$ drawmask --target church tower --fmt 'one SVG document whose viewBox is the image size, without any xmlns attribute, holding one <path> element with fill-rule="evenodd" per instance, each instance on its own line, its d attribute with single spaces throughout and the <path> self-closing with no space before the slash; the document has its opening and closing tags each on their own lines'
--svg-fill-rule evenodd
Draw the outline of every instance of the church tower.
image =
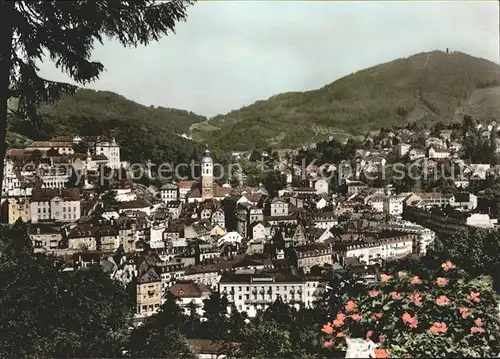
<svg viewBox="0 0 500 359">
<path fill-rule="evenodd" d="M 201 169 L 202 183 L 201 194 L 202 200 L 211 199 L 214 197 L 213 178 L 213 162 L 207 145 L 207 148 L 204 153 L 201 162 Z"/>
</svg>

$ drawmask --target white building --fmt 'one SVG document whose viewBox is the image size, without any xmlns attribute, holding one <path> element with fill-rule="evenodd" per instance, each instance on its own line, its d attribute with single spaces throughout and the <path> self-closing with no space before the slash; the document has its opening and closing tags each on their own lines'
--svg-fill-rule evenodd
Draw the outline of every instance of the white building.
<svg viewBox="0 0 500 359">
<path fill-rule="evenodd" d="M 162 199 L 164 203 L 167 203 L 173 201 L 177 201 L 179 198 L 179 188 L 177 185 L 169 183 L 162 186 L 159 191 L 160 195 L 161 200 Z"/>
<path fill-rule="evenodd" d="M 428 151 L 428 158 L 433 159 L 445 159 L 450 157 L 450 152 L 449 150 L 441 149 L 434 149 L 432 146 Z"/>
<path fill-rule="evenodd" d="M 183 310 L 186 315 L 190 315 L 190 307 L 194 305 L 196 309 L 197 314 L 202 318 L 204 314 L 203 307 L 203 301 L 209 298 L 212 293 L 208 287 L 203 284 L 194 282 L 186 281 L 178 281 L 169 288 L 169 291 L 179 299 L 179 305 Z"/>
<path fill-rule="evenodd" d="M 2 196 L 5 196 L 17 189 L 21 188 L 21 183 L 19 177 L 19 175 L 15 173 L 14 168 L 14 162 L 8 159 L 4 159 L 4 175 L 2 187 Z"/>
<path fill-rule="evenodd" d="M 413 235 L 415 237 L 413 243 L 413 252 L 425 255 L 430 245 L 434 243 L 436 236 L 435 232 L 429 229 L 409 221 L 399 221 L 397 222 L 381 223 L 380 226 L 383 229 L 399 231 Z"/>
<path fill-rule="evenodd" d="M 288 204 L 287 202 L 276 197 L 271 202 L 270 208 L 271 207 L 270 213 L 271 217 L 278 216 L 288 216 L 289 214 L 288 208 Z"/>
<path fill-rule="evenodd" d="M 369 205 L 375 211 L 380 213 L 384 212 L 384 202 L 386 198 L 386 196 L 382 194 L 374 194 L 366 197 L 364 201 L 366 205 Z"/>
<path fill-rule="evenodd" d="M 33 189 L 31 202 L 30 206 L 31 218 L 32 223 L 36 223 L 39 221 L 50 220 L 58 222 L 74 222 L 80 218 L 80 196 L 79 189 Z"/>
<path fill-rule="evenodd" d="M 324 194 L 329 192 L 329 188 L 328 181 L 325 179 L 321 178 L 314 182 L 314 189 L 315 189 L 317 194 Z"/>
<path fill-rule="evenodd" d="M 107 157 L 108 161 L 107 166 L 113 169 L 118 169 L 121 167 L 120 154 L 120 148 L 117 143 L 114 137 L 111 141 L 105 139 L 101 139 L 95 142 L 94 151 L 95 155 L 103 155 Z"/>
<path fill-rule="evenodd" d="M 341 243 L 334 244 L 334 252 L 339 258 L 357 258 L 359 262 L 367 265 L 376 264 L 379 260 L 384 260 L 401 258 L 412 253 L 413 251 L 413 239 L 408 235 L 402 235 L 398 237 L 378 239 L 368 241 Z"/>
<path fill-rule="evenodd" d="M 389 196 L 385 198 L 384 199 L 383 208 L 383 212 L 386 214 L 396 216 L 400 216 L 403 212 L 403 203 L 404 197 L 400 196 Z"/>
<path fill-rule="evenodd" d="M 224 273 L 219 283 L 219 292 L 227 297 L 229 303 L 234 303 L 237 310 L 241 312 L 246 311 L 249 317 L 255 317 L 258 310 L 264 310 L 279 297 L 284 302 L 298 309 L 301 303 L 303 303 L 310 308 L 315 301 L 321 297 L 325 290 L 325 283 L 319 278 L 312 277 L 308 278 L 303 277 L 289 273 L 269 273 L 265 271 L 243 270 L 232 273 Z"/>
</svg>

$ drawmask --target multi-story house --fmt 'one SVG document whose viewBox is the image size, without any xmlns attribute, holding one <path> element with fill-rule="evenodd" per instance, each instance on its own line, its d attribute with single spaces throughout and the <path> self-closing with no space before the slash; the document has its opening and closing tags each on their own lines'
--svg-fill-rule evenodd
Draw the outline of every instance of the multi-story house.
<svg viewBox="0 0 500 359">
<path fill-rule="evenodd" d="M 103 252 L 113 252 L 117 250 L 120 244 L 119 229 L 107 224 L 96 226 L 95 231 L 96 245 L 99 250 Z"/>
<path fill-rule="evenodd" d="M 62 240 L 62 234 L 59 228 L 44 224 L 31 224 L 28 231 L 33 246 L 35 250 L 50 251 L 60 248 Z"/>
<path fill-rule="evenodd" d="M 201 264 L 192 266 L 186 269 L 182 278 L 183 280 L 192 281 L 206 285 L 209 289 L 216 290 L 217 286 L 222 275 L 216 265 L 210 264 L 205 265 Z"/>
<path fill-rule="evenodd" d="M 95 229 L 92 224 L 80 224 L 70 230 L 67 236 L 68 242 L 68 248 L 75 250 L 82 250 L 93 251 L 97 250 L 97 243 L 96 238 Z"/>
<path fill-rule="evenodd" d="M 292 306 L 299 308 L 301 303 L 311 305 L 316 299 L 320 298 L 323 292 L 319 281 L 315 278 L 309 282 L 305 277 L 297 275 L 291 272 L 278 272 L 275 270 L 242 270 L 240 271 L 227 272 L 222 275 L 219 285 L 219 292 L 227 297 L 230 304 L 234 304 L 237 310 L 241 312 L 246 311 L 249 317 L 255 317 L 258 310 L 264 310 L 278 298 Z"/>
<path fill-rule="evenodd" d="M 384 212 L 384 202 L 386 198 L 386 196 L 382 194 L 374 194 L 367 196 L 364 201 L 366 205 L 369 205 L 376 212 L 380 213 Z"/>
<path fill-rule="evenodd" d="M 14 169 L 14 162 L 9 159 L 4 159 L 4 174 L 2 186 L 2 197 L 7 195 L 15 189 L 21 188 L 21 184 L 20 175 Z"/>
<path fill-rule="evenodd" d="M 79 189 L 75 188 L 76 189 L 33 189 L 30 207 L 31 219 L 32 223 L 36 223 L 39 221 L 74 222 L 80 218 L 80 196 Z"/>
<path fill-rule="evenodd" d="M 203 307 L 203 301 L 209 298 L 212 292 L 208 287 L 203 284 L 190 281 L 178 281 L 169 288 L 169 291 L 179 299 L 179 305 L 183 310 L 186 315 L 190 315 L 190 309 L 193 305 L 196 309 L 196 313 L 202 318 L 204 314 Z"/>
<path fill-rule="evenodd" d="M 183 206 L 182 207 L 182 202 L 179 200 L 175 200 L 177 201 L 171 201 L 166 204 L 166 208 L 172 219 L 177 219 L 181 215 Z"/>
<path fill-rule="evenodd" d="M 162 186 L 159 191 L 160 195 L 160 197 L 163 201 L 164 203 L 168 203 L 172 201 L 178 201 L 179 199 L 179 187 L 174 184 L 170 183 Z"/>
<path fill-rule="evenodd" d="M 323 267 L 326 265 L 333 265 L 332 250 L 330 245 L 326 243 L 312 243 L 310 244 L 301 245 L 293 247 L 293 257 L 297 268 L 302 269 L 304 273 L 309 273 L 314 266 Z"/>
<path fill-rule="evenodd" d="M 27 198 L 20 197 L 14 198 L 8 198 L 8 223 L 11 224 L 15 223 L 20 218 L 23 222 L 27 222 L 31 220 L 31 215 L 30 208 L 31 208 L 29 199 Z"/>
<path fill-rule="evenodd" d="M 174 283 L 184 277 L 185 269 L 185 264 L 181 262 L 172 261 L 170 262 L 160 262 L 156 263 L 155 267 L 156 271 L 160 276 L 161 280 L 162 293 L 165 293 L 167 289 L 171 287 Z"/>
<path fill-rule="evenodd" d="M 393 196 L 388 196 L 384 198 L 383 207 L 383 211 L 386 215 L 399 216 L 403 213 L 403 203 L 404 197 L 395 195 Z"/>
<path fill-rule="evenodd" d="M 404 219 L 418 224 L 430 229 L 438 234 L 447 235 L 453 235 L 459 232 L 467 232 L 475 228 L 480 228 L 488 230 L 494 230 L 494 224 L 488 214 L 471 213 L 449 209 L 433 208 L 425 209 L 414 206 L 405 206 L 403 217 Z"/>
<path fill-rule="evenodd" d="M 270 208 L 270 216 L 273 217 L 280 217 L 287 216 L 289 215 L 288 204 L 287 202 L 277 197 L 271 201 Z"/>
<path fill-rule="evenodd" d="M 379 263 L 382 260 L 388 260 L 401 258 L 413 252 L 413 238 L 407 234 L 403 233 L 395 233 L 391 234 L 383 234 L 376 238 L 369 238 L 361 240 L 335 243 L 333 246 L 334 256 L 338 260 L 344 263 L 346 258 L 356 258 L 360 263 L 368 265 Z"/>
<path fill-rule="evenodd" d="M 98 156 L 103 154 L 108 160 L 106 164 L 109 167 L 113 169 L 118 169 L 121 167 L 120 152 L 120 148 L 115 139 L 116 138 L 108 139 L 103 137 L 98 139 L 95 143 L 94 148 L 94 154 Z"/>
<path fill-rule="evenodd" d="M 429 246 L 433 244 L 436 236 L 434 232 L 429 229 L 414 223 L 406 221 L 395 222 L 383 223 L 380 225 L 381 229 L 389 230 L 394 231 L 399 231 L 407 234 L 411 237 L 413 237 L 413 253 L 425 255 Z"/>
<path fill-rule="evenodd" d="M 158 311 L 162 303 L 162 288 L 161 279 L 154 268 L 151 267 L 137 279 L 136 292 L 136 315 L 140 317 L 152 315 Z"/>
</svg>

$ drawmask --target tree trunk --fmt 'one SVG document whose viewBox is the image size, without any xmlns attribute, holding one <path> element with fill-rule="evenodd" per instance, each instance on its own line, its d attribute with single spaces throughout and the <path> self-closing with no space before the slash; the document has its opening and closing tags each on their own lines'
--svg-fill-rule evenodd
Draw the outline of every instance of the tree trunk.
<svg viewBox="0 0 500 359">
<path fill-rule="evenodd" d="M 15 1 L 10 1 L 0 0 L 0 194 L 3 194 L 4 160 L 7 148 L 6 138 L 7 122 L 7 115 L 8 109 L 7 104 L 9 97 L 11 58 L 13 31 L 13 23 L 12 23 Z"/>
</svg>

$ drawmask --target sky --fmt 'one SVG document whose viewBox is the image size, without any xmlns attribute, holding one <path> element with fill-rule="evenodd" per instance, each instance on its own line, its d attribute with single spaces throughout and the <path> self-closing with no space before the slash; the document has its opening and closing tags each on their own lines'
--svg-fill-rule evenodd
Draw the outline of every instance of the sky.
<svg viewBox="0 0 500 359">
<path fill-rule="evenodd" d="M 202 1 L 189 8 L 187 21 L 177 24 L 175 33 L 145 47 L 125 48 L 113 40 L 95 47 L 92 59 L 102 62 L 106 69 L 96 81 L 84 87 L 93 89 L 113 91 L 141 104 L 184 109 L 209 117 L 228 112 L 283 92 L 312 90 L 321 87 L 353 72 L 388 61 L 422 52 L 441 50 L 460 51 L 499 63 L 499 6 L 497 1 L 440 2 L 434 1 L 412 2 L 390 2 L 240 1 Z M 49 60 L 40 65 L 40 75 L 48 79 L 71 82 L 67 76 L 54 67 Z"/>
</svg>

